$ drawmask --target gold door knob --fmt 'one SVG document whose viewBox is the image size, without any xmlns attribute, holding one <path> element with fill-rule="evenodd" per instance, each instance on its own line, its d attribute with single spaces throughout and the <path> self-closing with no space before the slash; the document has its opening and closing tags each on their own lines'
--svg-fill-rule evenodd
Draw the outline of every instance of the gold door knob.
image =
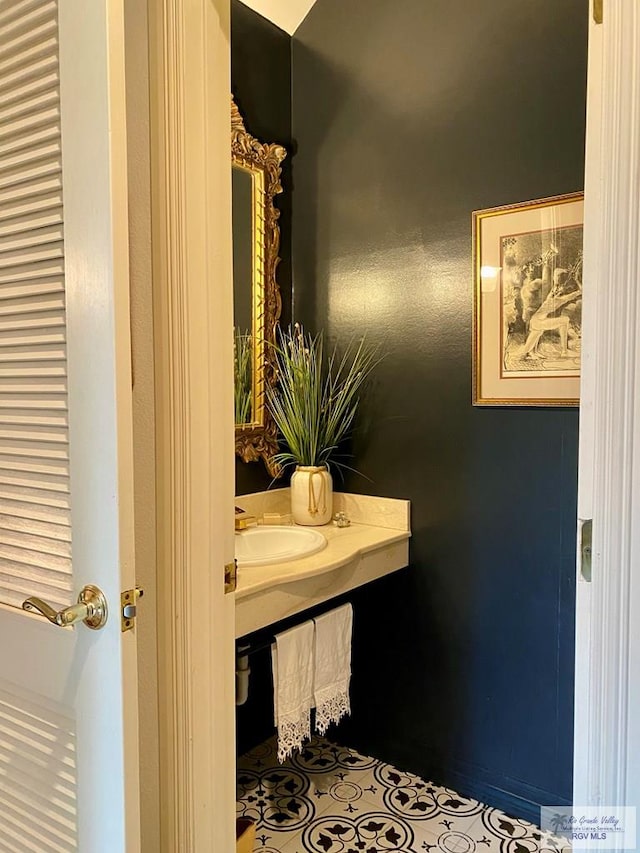
<svg viewBox="0 0 640 853">
<path fill-rule="evenodd" d="M 61 627 L 67 627 L 81 620 L 88 627 L 95 630 L 102 628 L 107 621 L 108 611 L 106 598 L 100 589 L 92 585 L 86 585 L 79 594 L 77 603 L 58 611 L 54 610 L 51 606 L 38 597 L 29 597 L 23 602 L 22 607 L 27 612 L 38 612 L 54 624 Z"/>
</svg>

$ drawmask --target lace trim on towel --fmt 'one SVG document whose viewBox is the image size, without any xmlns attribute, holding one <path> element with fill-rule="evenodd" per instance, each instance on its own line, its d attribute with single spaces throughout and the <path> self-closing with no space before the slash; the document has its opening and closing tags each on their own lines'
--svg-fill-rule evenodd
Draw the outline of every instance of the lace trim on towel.
<svg viewBox="0 0 640 853">
<path fill-rule="evenodd" d="M 320 698 L 316 697 L 317 703 L 315 729 L 319 734 L 324 735 L 330 724 L 337 723 L 345 716 L 351 714 L 350 698 L 348 688 L 340 690 L 334 690 L 328 695 Z"/>
<path fill-rule="evenodd" d="M 310 718 L 309 708 L 307 707 L 296 713 L 288 715 L 285 719 L 279 719 L 278 724 L 278 761 L 282 763 L 293 754 L 294 750 L 300 751 L 304 742 L 310 740 L 311 735 Z"/>
</svg>

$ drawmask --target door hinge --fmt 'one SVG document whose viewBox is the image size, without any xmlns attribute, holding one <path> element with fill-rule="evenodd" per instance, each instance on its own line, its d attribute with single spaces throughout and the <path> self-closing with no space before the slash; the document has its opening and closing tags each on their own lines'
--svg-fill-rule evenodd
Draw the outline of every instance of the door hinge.
<svg viewBox="0 0 640 853">
<path fill-rule="evenodd" d="M 603 0 L 594 0 L 593 5 L 593 19 L 596 24 L 603 24 Z"/>
<path fill-rule="evenodd" d="M 224 570 L 225 594 L 235 592 L 237 585 L 237 562 L 234 558 L 233 562 L 226 564 Z"/>
<path fill-rule="evenodd" d="M 121 631 L 124 632 L 128 631 L 135 627 L 137 612 L 137 600 L 145 594 L 143 588 L 136 588 L 125 591 L 121 593 Z"/>
</svg>

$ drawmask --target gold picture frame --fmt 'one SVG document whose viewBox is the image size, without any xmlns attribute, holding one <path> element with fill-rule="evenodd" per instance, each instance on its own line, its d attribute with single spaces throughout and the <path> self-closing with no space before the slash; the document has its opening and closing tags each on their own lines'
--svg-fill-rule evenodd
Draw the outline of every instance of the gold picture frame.
<svg viewBox="0 0 640 853">
<path fill-rule="evenodd" d="M 583 192 L 563 195 L 473 212 L 474 280 L 473 344 L 473 404 L 479 406 L 577 406 L 579 402 L 580 371 L 583 218 Z"/>
<path fill-rule="evenodd" d="M 285 147 L 275 143 L 262 143 L 248 132 L 232 95 L 231 98 L 231 144 L 232 166 L 249 174 L 252 180 L 252 356 L 252 389 L 251 418 L 248 423 L 235 424 L 235 453 L 245 462 L 263 460 L 270 474 L 275 477 L 280 475 L 280 468 L 271 460 L 278 449 L 277 429 L 266 404 L 266 388 L 275 384 L 276 379 L 274 343 L 282 306 L 280 290 L 276 278 L 276 271 L 279 261 L 280 231 L 278 223 L 280 213 L 274 204 L 274 196 L 282 192 L 281 177 L 281 164 L 286 156 Z"/>
</svg>

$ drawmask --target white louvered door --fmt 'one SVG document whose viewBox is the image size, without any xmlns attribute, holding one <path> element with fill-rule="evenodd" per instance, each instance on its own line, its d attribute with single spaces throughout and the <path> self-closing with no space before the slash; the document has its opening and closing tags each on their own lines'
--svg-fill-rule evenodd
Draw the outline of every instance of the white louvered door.
<svg viewBox="0 0 640 853">
<path fill-rule="evenodd" d="M 0 853 L 135 853 L 139 848 L 135 631 L 120 633 L 120 591 L 134 586 L 132 495 L 131 386 L 129 337 L 123 0 L 0 0 Z M 58 610 L 75 602 L 84 584 L 98 585 L 106 595 L 110 613 L 105 627 L 96 632 L 82 624 L 63 629 L 20 608 L 26 597 L 37 596 Z"/>
</svg>

